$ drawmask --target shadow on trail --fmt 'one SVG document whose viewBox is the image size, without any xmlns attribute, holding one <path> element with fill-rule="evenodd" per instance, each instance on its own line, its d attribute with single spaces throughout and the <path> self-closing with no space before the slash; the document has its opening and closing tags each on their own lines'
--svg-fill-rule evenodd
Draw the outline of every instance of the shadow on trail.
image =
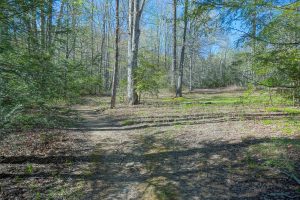
<svg viewBox="0 0 300 200">
<path fill-rule="evenodd" d="M 34 156 L 0 157 L 0 165 L 7 164 L 13 165 L 32 164 L 59 165 L 63 166 L 67 163 L 71 163 L 70 170 L 63 168 L 57 173 L 63 181 L 69 181 L 70 185 L 83 180 L 84 186 L 91 185 L 89 189 L 82 187 L 82 199 L 126 199 L 131 198 L 142 199 L 148 196 L 166 197 L 168 199 L 272 199 L 272 193 L 293 193 L 297 185 L 291 180 L 267 168 L 251 168 L 243 153 L 252 145 L 272 142 L 274 139 L 250 139 L 237 143 L 232 143 L 220 141 L 205 141 L 199 144 L 199 148 L 190 148 L 178 142 L 162 133 L 155 135 L 147 135 L 134 137 L 130 147 L 130 152 L 125 153 L 121 151 L 116 153 L 105 151 L 102 143 L 96 146 L 94 153 L 87 155 L 61 156 L 54 156 L 38 157 Z M 9 171 L 1 172 L 0 176 L 1 182 L 10 179 L 17 179 L 25 182 L 32 179 L 41 180 L 49 180 L 55 176 L 53 172 L 46 172 L 41 169 L 31 173 L 18 172 L 10 173 Z M 58 186 L 56 182 L 50 181 L 38 190 L 46 198 L 47 191 L 42 188 Z M 81 164 L 89 164 L 89 173 L 75 171 Z M 5 194 L 13 185 L 3 185 L 1 191 L 6 198 L 14 194 Z M 300 139 L 275 139 L 280 142 L 300 142 Z M 20 191 L 27 192 L 22 187 Z M 256 160 L 258 164 L 262 161 Z"/>
</svg>

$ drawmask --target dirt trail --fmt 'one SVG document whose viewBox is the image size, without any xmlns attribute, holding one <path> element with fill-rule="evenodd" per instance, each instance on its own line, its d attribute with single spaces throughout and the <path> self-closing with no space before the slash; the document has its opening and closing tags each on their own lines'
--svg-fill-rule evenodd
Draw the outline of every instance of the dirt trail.
<svg viewBox="0 0 300 200">
<path fill-rule="evenodd" d="M 138 167 L 135 162 L 131 160 L 132 155 L 127 154 L 131 151 L 129 148 L 133 144 L 131 140 L 132 134 L 130 130 L 129 131 L 123 130 L 119 122 L 101 111 L 97 110 L 97 107 L 89 106 L 78 106 L 76 109 L 80 114 L 83 119 L 80 126 L 86 135 L 85 139 L 87 139 L 88 146 L 92 146 L 92 150 L 90 154 L 91 162 L 88 169 L 91 176 L 91 180 L 86 182 L 85 194 L 83 195 L 83 199 L 138 199 L 139 195 L 134 188 L 139 185 L 139 181 L 132 181 L 128 179 L 136 179 L 134 169 Z"/>
<path fill-rule="evenodd" d="M 270 141 L 266 136 L 279 136 L 281 134 L 252 120 L 232 120 L 218 121 L 211 123 L 197 123 L 197 119 L 188 119 L 189 124 L 182 124 L 178 123 L 171 126 L 160 126 L 161 121 L 149 121 L 145 120 L 139 123 L 124 124 L 117 111 L 113 113 L 92 107 L 77 107 L 84 120 L 81 125 L 85 128 L 85 132 L 89 146 L 92 146 L 91 159 L 89 166 L 91 180 L 86 181 L 86 187 L 83 199 L 275 199 L 288 199 L 286 194 L 291 194 L 291 184 L 285 185 L 289 180 L 278 172 L 266 169 L 250 169 L 243 152 L 250 146 Z"/>
<path fill-rule="evenodd" d="M 117 109 L 107 109 L 108 99 L 104 98 L 88 98 L 84 104 L 73 107 L 82 118 L 81 122 L 69 130 L 57 133 L 29 133 L 22 150 L 17 154 L 2 153 L 0 159 L 0 199 L 7 199 L 109 199 L 127 200 L 132 199 L 157 200 L 229 199 L 290 199 L 299 197 L 299 185 L 293 180 L 278 170 L 278 163 L 288 167 L 293 166 L 299 171 L 300 155 L 299 139 L 287 137 L 275 126 L 262 124 L 262 119 L 277 120 L 287 116 L 264 112 L 262 107 L 250 107 L 235 104 L 217 105 L 211 104 L 205 105 L 194 103 L 188 105 L 171 99 L 150 99 L 144 104 L 133 107 L 118 105 Z M 226 97 L 226 93 L 219 96 L 205 96 L 194 93 L 186 97 L 188 102 L 197 102 L 203 98 L 205 102 Z M 20 142 L 12 137 L 1 146 L 1 152 L 9 152 L 19 146 Z M 279 145 L 279 160 L 270 160 L 260 156 L 261 152 L 267 155 L 276 156 L 277 149 L 275 145 Z M 39 138 L 41 144 L 36 148 L 32 147 L 32 136 Z M 49 148 L 49 152 L 40 152 L 36 150 Z M 283 162 L 280 156 L 285 155 Z M 230 93 L 228 98 L 235 94 Z M 292 165 L 287 165 L 293 161 Z"/>
</svg>

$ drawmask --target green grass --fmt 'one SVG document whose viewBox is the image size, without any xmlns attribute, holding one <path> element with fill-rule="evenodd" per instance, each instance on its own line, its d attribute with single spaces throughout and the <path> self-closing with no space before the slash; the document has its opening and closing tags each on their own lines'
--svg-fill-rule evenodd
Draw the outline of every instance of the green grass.
<svg viewBox="0 0 300 200">
<path fill-rule="evenodd" d="M 219 96 L 221 95 L 209 96 L 205 95 L 205 96 L 197 98 L 182 97 L 178 98 L 166 98 L 161 101 L 166 102 L 173 104 L 178 104 L 184 107 L 185 108 L 191 108 L 200 106 L 221 105 L 229 105 L 240 104 L 240 98 L 237 96 Z"/>
<path fill-rule="evenodd" d="M 183 102 L 188 100 L 188 98 L 184 97 L 172 98 L 174 97 L 169 97 L 167 98 L 163 98 L 162 101 L 165 102 L 172 102 L 170 103 L 177 102 Z"/>
<path fill-rule="evenodd" d="M 300 114 L 300 110 L 299 108 L 285 107 L 270 107 L 265 109 L 267 110 L 265 111 L 272 112 L 282 112 L 284 113 L 293 115 L 294 114 Z"/>
<path fill-rule="evenodd" d="M 121 125 L 126 126 L 134 125 L 135 123 L 135 121 L 128 119 L 129 120 L 125 120 L 121 122 Z"/>
<path fill-rule="evenodd" d="M 85 185 L 84 181 L 79 181 L 71 185 L 70 183 L 65 182 L 65 183 L 60 179 L 58 179 L 56 185 L 54 186 L 57 186 L 50 189 L 51 190 L 46 191 L 47 193 L 44 197 L 43 199 L 80 199 L 83 197 L 84 193 L 84 189 Z"/>
<path fill-rule="evenodd" d="M 297 156 L 300 151 L 300 139 L 275 138 L 268 141 L 257 144 L 252 145 L 246 150 L 245 155 L 245 160 L 250 168 L 265 167 L 270 167 L 288 171 L 291 172 L 295 172 L 297 164 Z M 256 162 L 257 159 L 261 160 L 261 162 Z"/>
<path fill-rule="evenodd" d="M 25 110 L 14 117 L 11 121 L 7 126 L 8 129 L 19 130 L 23 131 L 35 129 L 40 128 L 51 128 L 68 127 L 74 125 L 79 119 L 78 113 L 69 109 L 65 108 L 53 108 L 48 107 L 39 109 L 38 108 L 34 109 Z"/>
<path fill-rule="evenodd" d="M 156 177 L 149 180 L 147 180 L 147 186 L 145 190 L 144 189 L 144 194 L 143 199 L 156 200 L 174 200 L 181 199 L 178 186 L 176 185 L 171 181 L 166 178 L 167 177 L 159 176 L 161 177 Z"/>
<path fill-rule="evenodd" d="M 196 96 L 186 95 L 188 96 L 177 98 L 163 98 L 162 101 L 172 104 L 178 104 L 185 108 L 189 108 L 205 106 L 231 106 L 238 105 L 257 106 L 266 105 L 264 106 L 273 105 L 279 106 L 282 105 L 288 106 L 292 105 L 292 101 L 285 98 L 279 95 L 273 94 L 271 98 L 268 92 L 259 92 L 258 91 L 251 93 L 247 92 L 241 93 L 233 93 L 211 94 L 200 94 Z M 299 113 L 299 110 L 291 110 L 287 109 L 286 111 L 291 113 L 295 112 Z"/>
<path fill-rule="evenodd" d="M 32 174 L 34 170 L 33 167 L 33 165 L 31 164 L 27 164 L 25 170 L 26 174 Z"/>
<path fill-rule="evenodd" d="M 300 123 L 299 119 L 291 117 L 287 117 L 285 118 L 273 120 L 267 119 L 268 120 L 264 120 L 261 122 L 265 125 L 270 125 L 274 126 L 275 129 L 278 130 L 282 131 L 284 134 L 289 135 L 295 135 L 300 134 Z"/>
<path fill-rule="evenodd" d="M 262 120 L 262 123 L 265 125 L 271 125 L 275 123 L 274 120 L 266 119 L 267 120 Z"/>
</svg>

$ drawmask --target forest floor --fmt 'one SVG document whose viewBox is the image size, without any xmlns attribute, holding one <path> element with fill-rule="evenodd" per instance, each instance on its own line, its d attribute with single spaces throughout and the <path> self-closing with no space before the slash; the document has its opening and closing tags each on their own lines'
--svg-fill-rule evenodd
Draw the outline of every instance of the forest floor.
<svg viewBox="0 0 300 200">
<path fill-rule="evenodd" d="M 109 98 L 86 97 L 83 103 L 72 107 L 81 117 L 80 123 L 66 130 L 37 131 L 11 134 L 0 142 L 0 199 L 143 199 L 147 200 L 184 199 L 300 199 L 300 108 L 287 106 L 278 97 L 271 100 L 276 106 L 269 106 L 271 99 L 259 92 L 250 95 L 243 91 L 218 90 L 197 90 L 176 99 L 165 96 L 145 99 L 141 105 L 130 107 L 124 104 L 118 105 L 117 109 L 108 109 Z"/>
</svg>

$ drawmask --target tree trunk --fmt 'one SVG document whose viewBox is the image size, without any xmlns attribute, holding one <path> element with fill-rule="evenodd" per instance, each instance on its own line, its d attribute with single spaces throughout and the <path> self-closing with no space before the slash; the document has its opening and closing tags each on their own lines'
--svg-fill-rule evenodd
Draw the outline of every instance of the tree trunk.
<svg viewBox="0 0 300 200">
<path fill-rule="evenodd" d="M 133 61 L 132 43 L 133 25 L 133 14 L 134 0 L 130 0 L 129 2 L 128 19 L 128 37 L 129 35 L 128 42 L 128 74 L 127 78 L 128 80 L 128 84 L 127 89 L 129 105 L 134 103 L 134 95 L 133 72 L 133 66 L 132 59 Z"/>
<path fill-rule="evenodd" d="M 182 97 L 182 91 L 183 73 L 184 59 L 185 55 L 186 37 L 187 24 L 188 20 L 187 14 L 188 10 L 188 0 L 185 0 L 184 11 L 184 27 L 183 38 L 183 42 L 181 51 L 180 60 L 179 73 L 177 86 L 176 93 L 176 97 Z"/>
<path fill-rule="evenodd" d="M 34 8 L 32 12 L 32 22 L 33 36 L 32 40 L 36 47 L 38 47 L 38 36 L 37 23 L 36 12 L 36 8 Z"/>
<path fill-rule="evenodd" d="M 77 19 L 76 16 L 76 10 L 74 6 L 72 6 L 72 18 L 71 16 L 72 24 L 72 29 L 73 33 L 72 38 L 73 36 L 72 41 L 72 57 L 74 63 L 76 59 L 76 43 L 77 39 L 76 26 Z"/>
<path fill-rule="evenodd" d="M 190 60 L 189 71 L 189 91 L 191 92 L 193 88 L 192 85 L 192 76 L 193 62 L 193 51 L 190 56 Z"/>
<path fill-rule="evenodd" d="M 103 74 L 104 68 L 103 62 L 104 58 L 104 52 L 105 54 L 104 49 L 105 51 L 104 47 L 106 38 L 106 30 L 105 32 L 106 28 L 106 20 L 103 20 L 102 31 L 101 45 L 100 50 L 101 51 L 100 54 L 100 73 L 102 77 L 100 78 L 103 80 L 101 80 L 103 84 L 104 76 L 104 72 Z"/>
<path fill-rule="evenodd" d="M 41 31 L 41 45 L 43 51 L 45 48 L 45 38 L 46 40 L 45 35 L 45 7 L 43 3 L 41 5 L 41 23 L 40 27 Z"/>
<path fill-rule="evenodd" d="M 146 0 L 142 0 L 141 4 L 140 5 L 140 0 L 130 0 L 129 3 L 129 29 L 128 50 L 128 89 L 128 100 L 130 105 L 134 105 L 138 104 L 138 96 L 135 88 L 134 77 L 134 72 L 137 66 L 138 52 L 139 43 L 140 31 L 140 20 L 143 9 Z"/>
<path fill-rule="evenodd" d="M 165 20 L 165 26 L 164 41 L 164 59 L 165 69 L 167 69 L 167 56 L 168 50 L 167 52 L 168 48 L 167 50 L 168 46 L 168 33 L 167 35 L 168 31 L 168 27 L 167 20 Z"/>
<path fill-rule="evenodd" d="M 90 21 L 91 25 L 91 56 L 90 71 L 90 75 L 93 76 L 94 72 L 94 9 L 95 5 L 94 0 L 92 0 L 91 3 L 91 23 Z M 92 92 L 96 91 L 96 87 L 95 89 L 93 84 L 92 86 L 91 84 L 90 93 L 94 93 Z M 96 95 L 96 92 L 95 93 Z"/>
<path fill-rule="evenodd" d="M 110 38 L 109 31 L 107 31 L 106 49 L 106 54 L 105 58 L 106 56 L 105 65 L 105 88 L 106 92 L 109 91 L 109 86 L 110 88 L 109 81 L 110 77 L 109 76 L 110 58 L 109 47 L 109 42 Z M 108 28 L 107 30 L 110 30 L 111 27 L 109 25 L 109 23 L 107 24 Z"/>
<path fill-rule="evenodd" d="M 176 89 L 176 81 L 175 83 L 176 76 L 177 54 L 176 49 L 177 51 L 177 40 L 176 29 L 177 24 L 176 19 L 177 21 L 177 0 L 173 0 L 173 57 L 172 68 L 171 83 L 171 87 L 175 89 Z"/>
<path fill-rule="evenodd" d="M 119 55 L 119 0 L 116 0 L 116 27 L 115 44 L 115 62 L 113 74 L 112 87 L 111 105 L 111 108 L 114 108 L 116 103 L 117 86 L 118 84 L 118 71 L 119 65 L 118 61 Z"/>
<path fill-rule="evenodd" d="M 160 66 L 160 45 L 161 41 L 160 40 L 160 19 L 157 26 L 157 66 Z"/>
<path fill-rule="evenodd" d="M 52 25 L 53 11 L 53 1 L 55 0 L 49 0 L 48 5 L 48 13 L 47 28 L 47 47 L 48 49 L 51 48 L 52 40 L 52 29 L 53 23 Z"/>
<path fill-rule="evenodd" d="M 64 97 L 67 98 L 68 94 L 68 67 L 67 63 L 65 63 L 64 70 Z M 65 59 L 68 60 L 69 58 L 69 32 L 66 33 L 65 55 Z M 66 21 L 66 25 L 68 29 L 69 27 L 69 17 L 68 17 L 67 17 Z M 67 16 L 69 15 L 69 12 L 70 8 L 68 4 L 67 7 L 66 12 Z"/>
<path fill-rule="evenodd" d="M 61 29 L 62 21 L 63 13 L 64 11 L 65 1 L 62 1 L 61 6 L 60 4 L 60 9 L 58 17 L 56 21 L 57 21 L 56 26 L 54 32 L 55 32 L 54 37 L 52 40 L 54 41 L 52 42 L 55 42 L 58 35 L 59 30 Z"/>
<path fill-rule="evenodd" d="M 253 38 L 250 38 L 251 42 L 252 56 L 253 58 L 251 62 L 252 65 L 249 71 L 250 72 L 250 76 L 249 77 L 253 80 L 255 79 L 255 75 L 253 69 L 253 67 L 255 60 L 254 58 L 256 54 L 257 38 L 256 39 L 257 33 L 257 14 L 256 7 L 255 5 L 255 9 L 252 14 L 251 19 L 252 30 L 251 31 L 251 37 Z M 256 5 L 257 4 L 257 0 L 254 0 L 254 4 Z"/>
</svg>

